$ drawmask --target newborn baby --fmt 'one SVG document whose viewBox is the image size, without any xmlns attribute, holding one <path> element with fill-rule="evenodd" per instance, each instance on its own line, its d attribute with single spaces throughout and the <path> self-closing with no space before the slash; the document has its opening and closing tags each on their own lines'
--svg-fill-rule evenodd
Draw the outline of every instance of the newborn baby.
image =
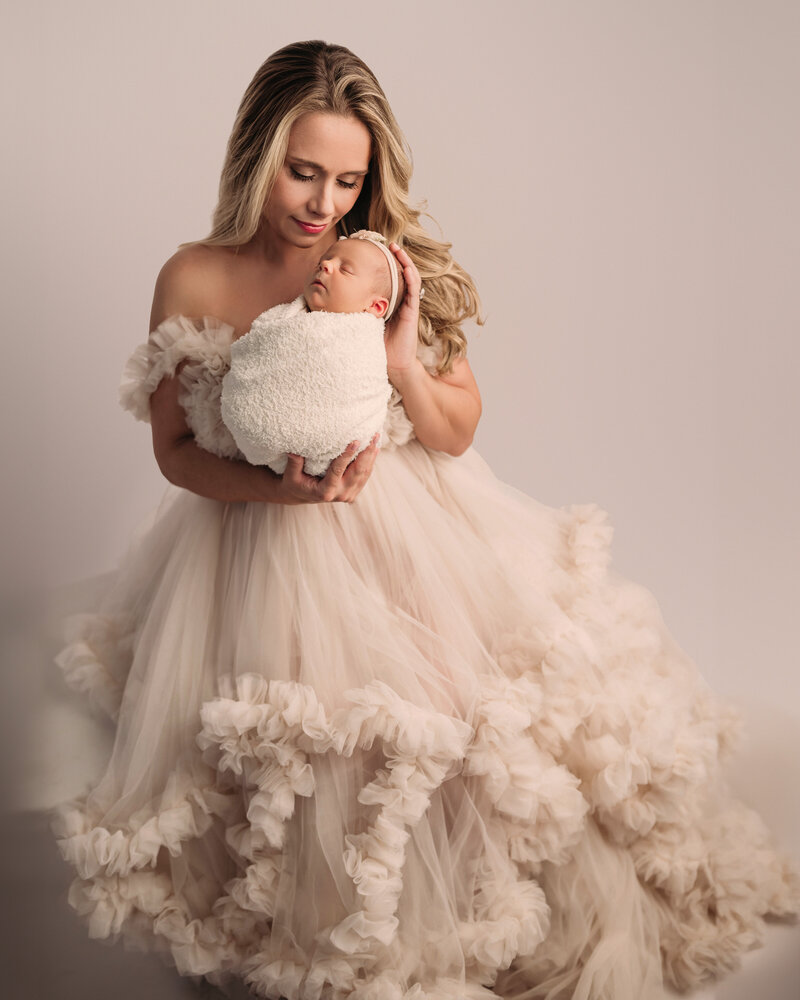
<svg viewBox="0 0 800 1000">
<path fill-rule="evenodd" d="M 321 258 L 300 297 L 290 303 L 278 305 L 257 317 L 248 333 L 231 343 L 231 368 L 222 381 L 221 414 L 238 447 L 250 464 L 265 465 L 282 475 L 290 452 L 305 457 L 304 471 L 310 475 L 324 475 L 332 459 L 340 455 L 351 441 L 358 440 L 362 451 L 383 425 L 392 388 L 387 378 L 383 326 L 401 301 L 402 270 L 381 235 L 363 230 L 333 244 Z"/>
</svg>

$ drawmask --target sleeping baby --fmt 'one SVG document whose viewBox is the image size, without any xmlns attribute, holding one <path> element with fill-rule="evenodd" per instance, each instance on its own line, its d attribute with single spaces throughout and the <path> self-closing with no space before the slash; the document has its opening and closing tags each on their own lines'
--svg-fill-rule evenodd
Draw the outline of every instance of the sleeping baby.
<svg viewBox="0 0 800 1000">
<path fill-rule="evenodd" d="M 332 245 L 320 260 L 300 297 L 289 303 L 278 305 L 257 317 L 248 333 L 231 343 L 231 368 L 222 381 L 221 414 L 238 447 L 250 464 L 265 465 L 282 475 L 290 452 L 305 457 L 304 471 L 310 475 L 324 475 L 332 459 L 340 455 L 351 441 L 360 440 L 362 451 L 382 427 L 392 389 L 387 377 L 383 332 L 385 324 L 403 298 L 402 269 L 381 235 L 363 230 Z"/>
</svg>

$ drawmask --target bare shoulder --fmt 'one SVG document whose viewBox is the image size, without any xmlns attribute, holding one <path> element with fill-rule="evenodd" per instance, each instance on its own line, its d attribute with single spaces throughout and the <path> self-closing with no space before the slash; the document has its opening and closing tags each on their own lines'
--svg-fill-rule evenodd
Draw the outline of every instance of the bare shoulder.
<svg viewBox="0 0 800 1000">
<path fill-rule="evenodd" d="M 178 314 L 190 317 L 215 316 L 223 302 L 229 278 L 232 254 L 229 248 L 203 245 L 193 245 L 180 248 L 166 261 L 159 273 L 156 281 L 150 319 L 150 331 L 154 330 L 167 317 Z"/>
</svg>

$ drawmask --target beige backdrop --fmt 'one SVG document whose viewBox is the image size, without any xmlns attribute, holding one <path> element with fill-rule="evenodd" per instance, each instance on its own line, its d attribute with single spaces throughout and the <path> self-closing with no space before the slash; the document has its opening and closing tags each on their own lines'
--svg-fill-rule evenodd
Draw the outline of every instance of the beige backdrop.
<svg viewBox="0 0 800 1000">
<path fill-rule="evenodd" d="M 693 654 L 715 689 L 743 703 L 752 736 L 732 778 L 784 843 L 800 856 L 800 657 L 796 617 L 800 586 L 800 475 L 797 458 L 799 348 L 800 178 L 800 5 L 794 0 L 586 0 L 582 2 L 289 2 L 197 0 L 41 0 L 5 6 L 1 66 L 5 110 L 3 170 L 3 602 L 0 776 L 12 790 L 3 800 L 14 809 L 39 809 L 76 792 L 102 765 L 111 735 L 80 715 L 53 668 L 55 608 L 76 604 L 77 582 L 111 568 L 163 490 L 145 427 L 121 412 L 115 396 L 126 356 L 146 337 L 153 282 L 161 264 L 181 242 L 206 233 L 226 140 L 241 93 L 265 55 L 289 41 L 317 37 L 346 44 L 368 61 L 382 81 L 415 154 L 415 186 L 483 293 L 487 324 L 471 337 L 471 360 L 483 393 L 484 414 L 476 445 L 500 476 L 550 505 L 597 500 L 616 524 L 615 568 L 652 588 L 678 641 Z M 91 946 L 61 899 L 67 875 L 45 831 L 32 841 L 26 819 L 0 848 L 14 886 L 5 894 L 18 917 L 19 955 L 36 951 L 64 1000 L 109 994 L 177 997 L 179 985 L 168 975 L 143 985 L 155 966 Z M 796 933 L 776 949 L 774 945 L 720 990 L 717 999 L 793 997 L 799 971 Z"/>
<path fill-rule="evenodd" d="M 4 223 L 4 516 L 7 577 L 16 593 L 67 584 L 110 568 L 163 489 L 145 428 L 118 409 L 115 392 L 124 359 L 144 337 L 156 271 L 180 242 L 206 233 L 225 144 L 240 95 L 264 56 L 288 41 L 317 36 L 349 45 L 377 71 L 415 154 L 415 187 L 482 291 L 488 323 L 471 341 L 471 359 L 483 392 L 484 414 L 476 445 L 500 476 L 547 503 L 598 501 L 616 524 L 615 567 L 654 590 L 676 635 L 718 690 L 744 700 L 751 714 L 772 720 L 754 760 L 762 768 L 800 721 L 797 627 L 800 484 L 797 461 L 798 281 L 800 143 L 798 132 L 800 6 L 791 0 L 543 3 L 476 2 L 303 4 L 205 0 L 51 2 L 14 5 L 7 13 L 3 92 L 8 111 Z M 796 796 L 763 805 L 784 831 L 800 830 Z"/>
</svg>

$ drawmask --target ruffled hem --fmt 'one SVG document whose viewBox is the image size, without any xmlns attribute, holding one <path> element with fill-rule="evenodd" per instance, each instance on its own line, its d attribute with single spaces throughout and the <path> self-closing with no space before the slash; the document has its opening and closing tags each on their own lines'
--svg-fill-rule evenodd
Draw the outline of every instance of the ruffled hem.
<svg viewBox="0 0 800 1000">
<path fill-rule="evenodd" d="M 484 678 L 469 722 L 410 704 L 380 681 L 345 693 L 346 704 L 328 712 L 308 685 L 270 680 L 253 673 L 222 678 L 218 697 L 203 704 L 196 743 L 217 782 L 201 790 L 174 778 L 157 814 L 134 814 L 124 831 L 99 827 L 77 800 L 60 807 L 54 827 L 62 854 L 80 874 L 70 889 L 70 904 L 89 921 L 90 936 L 155 936 L 183 975 L 238 974 L 259 996 L 305 1000 L 518 996 L 520 975 L 528 997 L 549 980 L 548 959 L 564 934 L 563 889 L 553 874 L 583 855 L 590 804 L 581 792 L 596 790 L 596 781 L 582 781 L 536 742 L 537 720 L 542 718 L 547 696 L 535 674 L 514 678 Z M 793 914 L 800 902 L 796 879 L 770 849 L 766 831 L 753 813 L 737 806 L 709 829 L 692 813 L 693 824 L 655 823 L 647 836 L 634 840 L 625 862 L 650 889 L 636 889 L 640 906 L 659 922 L 666 976 L 682 989 L 736 963 L 738 954 L 759 941 L 765 913 Z M 438 789 L 455 776 L 477 783 L 494 808 L 493 828 L 504 845 L 505 861 L 478 859 L 470 915 L 458 921 L 465 979 L 407 980 L 392 965 L 400 940 L 397 913 L 409 839 Z M 278 959 L 263 947 L 278 900 L 287 829 L 298 801 L 315 796 L 314 757 L 330 754 L 345 758 L 378 747 L 385 763 L 357 795 L 369 818 L 364 833 L 346 835 L 341 856 L 358 904 L 347 916 L 317 933 L 314 955 L 284 954 Z M 158 861 L 162 850 L 178 858 L 185 842 L 206 835 L 217 816 L 243 873 L 229 880 L 208 914 L 194 917 Z M 503 969 L 514 989 L 497 995 L 490 988 Z M 596 915 L 584 939 L 602 938 L 605 932 Z M 551 908 L 559 914 L 559 932 L 550 937 Z"/>
<path fill-rule="evenodd" d="M 202 790 L 192 787 L 190 781 L 173 776 L 157 813 L 145 809 L 129 817 L 125 830 L 114 831 L 95 825 L 96 821 L 86 809 L 80 797 L 59 805 L 53 813 L 52 828 L 57 837 L 62 855 L 77 871 L 81 879 L 88 880 L 98 876 L 126 876 L 134 871 L 155 867 L 160 849 L 165 848 L 173 858 L 181 854 L 183 842 L 201 837 L 211 827 L 213 815 L 230 824 L 237 818 L 235 802 L 229 793 L 222 793 L 214 785 Z"/>
<path fill-rule="evenodd" d="M 219 697 L 203 705 L 197 745 L 222 780 L 241 779 L 247 789 L 246 819 L 242 820 L 240 799 L 210 787 L 200 792 L 174 780 L 167 805 L 156 815 L 134 815 L 126 831 L 98 827 L 76 801 L 60 806 L 52 825 L 62 854 L 80 873 L 70 892 L 70 903 L 89 921 L 91 937 L 129 933 L 140 939 L 146 926 L 165 943 L 182 974 L 203 974 L 215 970 L 237 971 L 260 995 L 294 998 L 445 997 L 457 983 L 445 978 L 407 988 L 388 965 L 398 929 L 397 908 L 402 889 L 406 847 L 411 832 L 430 806 L 431 796 L 445 781 L 461 772 L 476 729 L 464 721 L 410 704 L 380 681 L 346 693 L 347 705 L 327 713 L 310 687 L 249 674 L 222 680 Z M 359 902 L 354 911 L 316 936 L 320 946 L 311 962 L 267 959 L 253 944 L 269 932 L 265 925 L 274 912 L 286 832 L 297 798 L 315 794 L 311 757 L 331 753 L 345 757 L 380 746 L 385 764 L 357 795 L 372 817 L 365 832 L 346 836 L 342 856 Z M 459 931 L 469 972 L 466 983 L 457 981 L 458 996 L 495 996 L 483 985 L 518 955 L 532 952 L 546 935 L 550 911 L 540 888 L 508 861 L 505 879 L 478 878 L 472 919 L 459 921 Z M 209 916 L 192 919 L 163 871 L 154 871 L 162 848 L 177 858 L 185 841 L 205 835 L 215 815 L 223 821 L 228 844 L 240 857 L 244 874 L 229 881 Z M 486 721 L 475 753 L 486 755 Z M 489 710 L 483 705 L 478 714 L 485 719 Z"/>
<path fill-rule="evenodd" d="M 224 682 L 220 699 L 203 706 L 203 727 L 197 741 L 205 758 L 222 772 L 250 775 L 255 784 L 248 809 L 250 836 L 244 850 L 249 856 L 283 848 L 286 821 L 291 817 L 296 796 L 311 796 L 315 788 L 308 755 L 332 752 L 346 757 L 380 743 L 387 765 L 358 793 L 358 801 L 373 811 L 367 831 L 345 836 L 344 867 L 353 882 L 360 906 L 343 920 L 318 935 L 336 955 L 359 956 L 355 973 L 367 967 L 364 955 L 377 945 L 391 946 L 398 930 L 397 907 L 402 888 L 408 830 L 417 824 L 430 805 L 431 795 L 444 781 L 460 771 L 474 730 L 465 722 L 411 705 L 379 681 L 345 695 L 350 705 L 327 716 L 311 688 L 287 682 L 266 681 L 256 674 Z M 479 926 L 462 922 L 463 937 L 470 961 L 496 968 L 521 950 L 539 943 L 548 910 L 539 890 L 522 882 L 503 885 L 482 884 L 476 897 Z M 268 898 L 281 862 L 270 858 L 266 881 L 258 883 L 259 904 L 271 912 L 275 903 Z M 261 873 L 256 859 L 243 883 L 247 890 Z M 490 930 L 506 947 L 492 947 Z"/>
<path fill-rule="evenodd" d="M 56 657 L 55 661 L 68 687 L 86 697 L 92 707 L 116 721 L 118 717 L 127 669 L 130 663 L 134 634 L 133 623 L 122 617 L 94 614 L 73 615 L 65 622 L 65 636 L 67 644 Z"/>
</svg>

